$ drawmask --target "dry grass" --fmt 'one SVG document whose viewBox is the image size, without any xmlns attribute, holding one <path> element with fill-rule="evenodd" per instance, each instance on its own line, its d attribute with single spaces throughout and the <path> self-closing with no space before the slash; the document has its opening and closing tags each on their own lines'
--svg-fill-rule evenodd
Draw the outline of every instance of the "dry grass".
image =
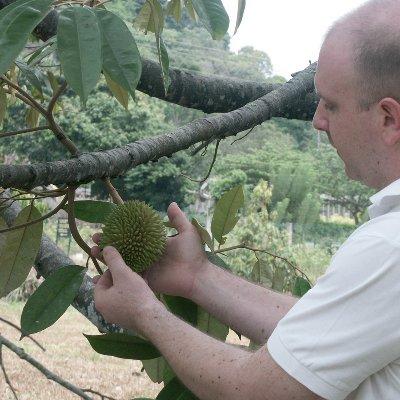
<svg viewBox="0 0 400 400">
<path fill-rule="evenodd" d="M 163 385 L 154 384 L 141 369 L 141 363 L 137 361 L 124 360 L 100 355 L 93 351 L 82 333 L 98 334 L 97 329 L 75 310 L 71 308 L 53 326 L 33 336 L 46 347 L 46 353 L 42 351 L 26 338 L 19 342 L 19 333 L 11 327 L 0 322 L 0 333 L 18 345 L 52 371 L 77 386 L 83 388 L 91 388 L 111 397 L 121 400 L 133 399 L 137 397 L 144 397 L 155 398 L 161 389 Z M 32 366 L 19 358 L 5 348 L 3 352 L 3 359 L 9 376 L 21 400 L 47 400 L 51 399 L 74 400 L 78 397 L 54 382 L 48 380 Z M 19 325 L 20 315 L 23 307 L 21 303 L 10 304 L 0 300 L 0 316 Z M 14 399 L 1 374 L 0 377 L 0 399 L 9 400 Z M 233 343 L 240 343 L 236 335 L 231 331 L 227 341 Z M 248 340 L 243 338 L 241 344 L 248 344 Z"/>
</svg>

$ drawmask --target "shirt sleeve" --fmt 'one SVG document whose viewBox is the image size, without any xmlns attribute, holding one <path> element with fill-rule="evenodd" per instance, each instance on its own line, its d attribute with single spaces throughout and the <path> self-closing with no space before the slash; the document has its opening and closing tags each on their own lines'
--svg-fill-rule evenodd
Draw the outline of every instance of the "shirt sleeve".
<svg viewBox="0 0 400 400">
<path fill-rule="evenodd" d="M 290 375 L 319 396 L 331 400 L 344 399 L 359 386 L 361 382 L 393 361 L 400 357 L 400 249 L 397 244 L 388 242 L 385 238 L 370 236 L 350 238 L 338 251 L 326 273 L 307 294 L 303 296 L 279 323 L 269 339 L 267 345 L 272 358 Z"/>
</svg>

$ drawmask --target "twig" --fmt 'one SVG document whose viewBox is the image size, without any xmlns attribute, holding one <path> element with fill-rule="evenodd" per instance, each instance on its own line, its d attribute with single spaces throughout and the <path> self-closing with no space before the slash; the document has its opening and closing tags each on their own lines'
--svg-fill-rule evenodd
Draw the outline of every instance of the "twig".
<svg viewBox="0 0 400 400">
<path fill-rule="evenodd" d="M 7 384 L 11 390 L 16 400 L 18 400 L 18 397 L 15 390 L 12 385 L 7 374 L 4 364 L 2 354 L 2 344 L 0 344 L 0 366 L 2 370 L 5 380 Z"/>
<path fill-rule="evenodd" d="M 201 183 L 205 182 L 209 177 L 211 173 L 217 157 L 218 149 L 221 140 L 220 138 L 217 142 L 216 147 L 214 153 L 213 159 L 206 177 L 200 180 L 196 180 L 186 175 L 181 173 L 182 176 L 194 182 Z"/>
<path fill-rule="evenodd" d="M 22 332 L 21 328 L 17 325 L 1 317 L 0 316 L 0 321 L 1 321 L 11 326 L 17 330 L 21 333 L 23 333 Z M 29 335 L 24 336 L 28 338 L 37 345 L 41 350 L 45 352 L 46 350 L 38 341 Z"/>
<path fill-rule="evenodd" d="M 33 366 L 49 379 L 59 384 L 82 398 L 86 400 L 94 400 L 87 395 L 84 391 L 67 381 L 58 376 L 49 370 L 40 363 L 35 359 L 25 352 L 22 348 L 18 347 L 8 340 L 1 335 L 0 336 L 0 348 L 3 344 L 13 352 L 21 359 L 25 360 Z"/>
<path fill-rule="evenodd" d="M 108 178 L 104 178 L 103 181 L 112 199 L 115 204 L 124 204 L 124 202 L 118 192 L 112 184 L 110 178 L 106 177 Z"/>
<path fill-rule="evenodd" d="M 243 140 L 245 138 L 254 130 L 255 126 L 251 127 L 253 128 L 249 128 L 251 129 L 242 137 L 236 139 L 230 144 L 232 145 L 238 141 Z"/>
<path fill-rule="evenodd" d="M 67 200 L 67 196 L 65 195 L 63 199 L 58 206 L 56 206 L 53 210 L 37 219 L 28 222 L 23 224 L 17 225 L 2 229 L 0 229 L 0 234 L 3 233 L 23 228 L 35 224 L 48 218 L 55 214 L 66 204 Z"/>
<path fill-rule="evenodd" d="M 71 233 L 73 237 L 76 242 L 88 255 L 92 260 L 97 271 L 101 276 L 103 273 L 95 257 L 92 256 L 90 247 L 88 246 L 81 236 L 76 225 L 74 210 L 75 190 L 77 189 L 74 187 L 69 187 L 67 196 L 68 198 L 68 221 Z"/>
<path fill-rule="evenodd" d="M 193 156 L 199 153 L 203 148 L 207 148 L 207 147 L 215 138 L 213 137 L 209 139 L 205 141 L 204 141 L 197 147 L 192 151 L 191 156 Z"/>
<path fill-rule="evenodd" d="M 21 129 L 23 130 L 12 131 L 1 133 L 0 134 L 0 138 L 8 137 L 17 135 L 30 132 L 42 131 L 43 130 L 50 129 L 50 127 L 46 125 L 47 126 L 42 126 L 31 128 Z"/>
<path fill-rule="evenodd" d="M 82 391 L 90 393 L 95 394 L 101 397 L 101 400 L 118 400 L 116 399 L 108 396 L 96 391 L 92 389 L 82 389 Z"/>
<path fill-rule="evenodd" d="M 241 245 L 236 245 L 231 247 L 220 249 L 219 249 L 214 252 L 215 254 L 238 249 L 243 249 L 250 250 L 254 252 L 259 252 L 267 254 L 276 259 L 279 259 L 285 262 L 291 267 L 298 272 L 312 285 L 311 281 L 310 280 L 306 274 L 299 268 L 292 263 L 287 259 L 283 257 L 277 255 L 266 250 L 258 249 L 248 246 L 244 244 L 239 244 Z"/>
</svg>

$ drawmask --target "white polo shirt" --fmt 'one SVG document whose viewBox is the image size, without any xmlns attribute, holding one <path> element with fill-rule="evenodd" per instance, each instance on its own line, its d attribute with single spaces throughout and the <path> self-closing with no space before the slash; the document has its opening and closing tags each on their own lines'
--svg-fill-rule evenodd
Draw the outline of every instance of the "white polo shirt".
<svg viewBox="0 0 400 400">
<path fill-rule="evenodd" d="M 370 220 L 355 231 L 338 250 L 325 274 L 319 279 L 314 287 L 301 299 L 295 305 L 279 323 L 268 341 L 268 349 L 273 359 L 289 374 L 313 392 L 324 398 L 331 400 L 347 399 L 356 400 L 400 400 L 400 178 L 370 198 L 372 204 L 369 208 Z"/>
</svg>

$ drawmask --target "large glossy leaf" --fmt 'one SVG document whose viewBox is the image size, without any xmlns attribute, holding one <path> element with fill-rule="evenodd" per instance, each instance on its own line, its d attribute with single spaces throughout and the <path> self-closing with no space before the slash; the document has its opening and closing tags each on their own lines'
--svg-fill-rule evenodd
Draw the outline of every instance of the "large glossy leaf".
<svg viewBox="0 0 400 400">
<path fill-rule="evenodd" d="M 228 31 L 229 25 L 229 17 L 225 9 L 221 0 L 190 0 L 200 20 L 204 26 L 210 33 L 215 40 L 222 39 Z"/>
<path fill-rule="evenodd" d="M 271 265 L 264 262 L 262 263 L 258 260 L 255 264 L 253 268 L 251 274 L 251 280 L 262 285 L 265 287 L 271 288 L 273 284 L 274 275 L 274 271 L 272 266 Z"/>
<path fill-rule="evenodd" d="M 101 52 L 101 36 L 96 15 L 91 9 L 79 6 L 66 8 L 60 13 L 58 26 L 57 39 L 57 43 L 58 53 L 63 71 L 66 79 L 72 88 L 80 97 L 82 102 L 85 103 L 91 90 L 94 88 L 100 77 L 102 61 Z"/>
<path fill-rule="evenodd" d="M 169 373 L 170 368 L 164 357 L 160 357 L 150 360 L 142 360 L 143 367 L 146 372 L 151 380 L 156 383 L 161 383 Z"/>
<path fill-rule="evenodd" d="M 108 333 L 110 334 L 98 335 L 85 335 L 93 349 L 100 354 L 121 358 L 139 360 L 160 358 L 160 352 L 149 342 L 139 337 L 131 335 L 119 333 Z"/>
<path fill-rule="evenodd" d="M 162 77 L 164 86 L 165 94 L 167 94 L 168 89 L 171 83 L 171 80 L 169 74 L 169 58 L 167 50 L 161 35 L 157 35 L 156 37 L 156 41 L 159 60 L 162 72 Z"/>
<path fill-rule="evenodd" d="M 242 20 L 246 5 L 246 0 L 238 0 L 238 8 L 236 24 L 234 33 L 235 35 L 237 31 L 242 21 Z"/>
<path fill-rule="evenodd" d="M 180 22 L 182 15 L 182 0 L 170 0 L 167 6 L 167 14 L 172 16 L 176 21 L 178 23 Z"/>
<path fill-rule="evenodd" d="M 102 41 L 102 47 L 103 69 L 110 78 L 130 93 L 133 98 L 138 83 L 142 72 L 142 65 L 139 51 L 135 41 L 131 33 L 123 20 L 116 15 L 104 9 L 97 9 L 96 13 L 99 23 Z"/>
<path fill-rule="evenodd" d="M 82 283 L 86 271 L 83 267 L 74 265 L 60 267 L 50 275 L 45 280 L 28 300 L 22 312 L 21 319 L 21 329 L 24 336 L 38 332 L 52 325 L 62 316 L 74 299 Z"/>
<path fill-rule="evenodd" d="M 206 311 L 200 307 L 198 307 L 197 320 L 197 327 L 204 332 L 220 340 L 225 341 L 226 338 L 229 332 L 229 327 L 223 324 L 210 314 Z"/>
<path fill-rule="evenodd" d="M 305 278 L 301 277 L 298 276 L 295 281 L 295 283 L 293 291 L 293 295 L 300 297 L 301 297 L 305 294 L 311 289 L 311 285 L 310 284 Z"/>
<path fill-rule="evenodd" d="M 201 239 L 203 244 L 207 244 L 207 245 L 210 249 L 210 250 L 214 251 L 214 248 L 212 239 L 210 235 L 206 229 L 198 222 L 196 218 L 192 218 L 192 223 L 195 227 Z"/>
<path fill-rule="evenodd" d="M 211 252 L 206 252 L 207 257 L 209 261 L 215 265 L 227 270 L 231 270 L 230 266 L 219 256 L 218 255 Z"/>
<path fill-rule="evenodd" d="M 18 0 L 5 7 L 0 11 L 0 75 L 4 74 L 18 55 L 23 49 L 27 41 L 30 34 L 38 23 L 42 20 L 48 11 L 53 0 Z"/>
<path fill-rule="evenodd" d="M 75 218 L 86 222 L 93 223 L 105 223 L 105 220 L 109 213 L 117 206 L 113 203 L 103 201 L 87 200 L 80 200 L 74 202 L 74 210 Z M 63 209 L 67 209 L 66 205 Z"/>
<path fill-rule="evenodd" d="M 0 256 L 0 298 L 4 296 L 21 285 L 25 280 L 33 264 L 40 246 L 43 227 L 43 223 L 41 222 L 19 229 L 4 233 L 5 243 Z M 15 220 L 14 225 L 20 225 L 33 220 L 40 218 L 41 214 L 35 207 L 28 206 L 21 211 Z"/>
<path fill-rule="evenodd" d="M 224 235 L 228 234 L 235 226 L 239 219 L 237 216 L 238 210 L 244 205 L 244 198 L 243 187 L 239 185 L 230 190 L 223 195 L 216 204 L 211 225 L 211 229 L 213 236 L 219 243 L 224 244 Z"/>
<path fill-rule="evenodd" d="M 103 71 L 107 85 L 113 95 L 116 99 L 125 109 L 126 110 L 128 110 L 129 100 L 129 96 L 128 91 L 127 91 L 121 86 L 117 83 L 115 82 Z"/>
<path fill-rule="evenodd" d="M 135 25 L 138 29 L 143 30 L 147 35 L 147 32 L 152 32 L 159 36 L 163 30 L 164 24 L 164 14 L 161 6 L 158 0 L 146 0 L 141 9 L 138 16 L 135 21 Z"/>
<path fill-rule="evenodd" d="M 198 306 L 195 303 L 188 299 L 176 296 L 172 296 L 163 294 L 163 298 L 166 304 L 172 313 L 178 316 L 187 322 L 193 325 L 196 325 L 197 319 L 197 310 Z"/>
</svg>

